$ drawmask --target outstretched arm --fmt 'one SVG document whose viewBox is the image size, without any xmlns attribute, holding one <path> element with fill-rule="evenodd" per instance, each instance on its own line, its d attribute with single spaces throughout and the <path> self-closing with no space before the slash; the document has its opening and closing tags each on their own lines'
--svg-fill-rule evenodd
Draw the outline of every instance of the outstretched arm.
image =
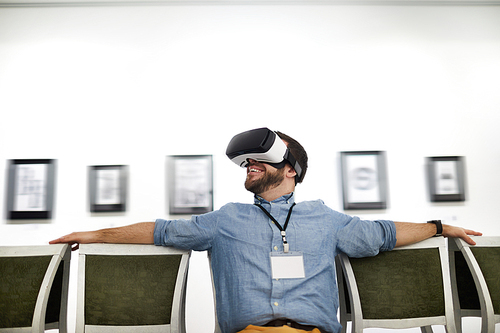
<svg viewBox="0 0 500 333">
<path fill-rule="evenodd" d="M 396 247 L 415 243 L 424 240 L 433 236 L 436 234 L 436 225 L 431 223 L 418 223 L 398 222 L 394 222 L 396 226 L 396 239 L 397 237 Z M 468 235 L 481 236 L 482 233 L 467 229 L 443 224 L 442 236 L 447 237 L 461 238 L 470 245 L 475 245 L 475 242 Z"/>
<path fill-rule="evenodd" d="M 153 236 L 155 224 L 154 222 L 143 222 L 122 227 L 103 229 L 94 231 L 82 232 L 75 232 L 51 241 L 50 240 L 49 244 L 67 243 L 71 245 L 77 244 L 72 250 L 76 250 L 79 244 L 92 243 L 114 243 L 137 244 L 154 244 L 154 236 Z"/>
</svg>

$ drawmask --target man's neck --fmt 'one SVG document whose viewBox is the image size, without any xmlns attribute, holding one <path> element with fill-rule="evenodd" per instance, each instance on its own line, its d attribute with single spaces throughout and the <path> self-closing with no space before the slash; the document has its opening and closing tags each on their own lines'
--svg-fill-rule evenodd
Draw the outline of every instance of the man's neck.
<svg viewBox="0 0 500 333">
<path fill-rule="evenodd" d="M 295 186 L 289 187 L 291 186 L 284 187 L 280 185 L 280 186 L 277 187 L 264 192 L 257 195 L 259 196 L 265 200 L 269 202 L 271 202 L 285 195 L 287 195 L 295 191 Z"/>
</svg>

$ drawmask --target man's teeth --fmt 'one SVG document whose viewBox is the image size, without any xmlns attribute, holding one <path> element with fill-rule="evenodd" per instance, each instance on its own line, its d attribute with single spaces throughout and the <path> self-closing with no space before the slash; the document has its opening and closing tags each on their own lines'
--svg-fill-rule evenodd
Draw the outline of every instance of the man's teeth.
<svg viewBox="0 0 500 333">
<path fill-rule="evenodd" d="M 251 172 L 262 172 L 262 171 L 257 169 L 251 168 L 248 170 Z"/>
</svg>

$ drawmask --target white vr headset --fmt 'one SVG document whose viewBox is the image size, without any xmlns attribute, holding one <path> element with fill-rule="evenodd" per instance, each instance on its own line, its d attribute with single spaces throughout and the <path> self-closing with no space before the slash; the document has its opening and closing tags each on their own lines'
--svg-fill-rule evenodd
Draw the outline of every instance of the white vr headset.
<svg viewBox="0 0 500 333">
<path fill-rule="evenodd" d="M 291 164 L 297 174 L 299 179 L 302 173 L 302 169 L 283 141 L 279 137 L 276 133 L 266 128 L 260 128 L 238 134 L 232 138 L 227 147 L 226 154 L 230 160 L 241 167 L 247 167 L 249 158 L 251 159 L 269 164 L 276 168 L 283 168 L 287 162 Z"/>
</svg>

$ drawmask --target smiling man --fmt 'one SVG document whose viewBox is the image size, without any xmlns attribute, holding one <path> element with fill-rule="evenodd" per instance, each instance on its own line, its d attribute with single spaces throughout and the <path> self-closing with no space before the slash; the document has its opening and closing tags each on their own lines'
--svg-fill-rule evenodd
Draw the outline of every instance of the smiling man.
<svg viewBox="0 0 500 333">
<path fill-rule="evenodd" d="M 385 220 L 368 221 L 332 210 L 320 200 L 295 203 L 295 185 L 302 182 L 307 170 L 307 154 L 298 142 L 285 134 L 262 128 L 238 134 L 229 143 L 226 153 L 233 162 L 247 170 L 245 188 L 254 194 L 254 204 L 230 203 L 213 212 L 185 219 L 169 220 L 159 219 L 154 222 L 139 223 L 124 227 L 73 233 L 50 242 L 75 244 L 96 242 L 119 243 L 146 243 L 202 251 L 209 251 L 216 293 L 217 317 L 222 333 L 285 332 L 318 332 L 335 333 L 340 332 L 341 326 L 337 320 L 338 298 L 334 265 L 334 257 L 341 252 L 354 257 L 372 256 L 382 251 L 389 251 L 395 247 L 420 241 L 438 234 L 448 237 L 460 237 L 470 244 L 475 244 L 468 235 L 482 235 L 477 232 L 453 226 L 427 223 L 408 223 Z"/>
</svg>

